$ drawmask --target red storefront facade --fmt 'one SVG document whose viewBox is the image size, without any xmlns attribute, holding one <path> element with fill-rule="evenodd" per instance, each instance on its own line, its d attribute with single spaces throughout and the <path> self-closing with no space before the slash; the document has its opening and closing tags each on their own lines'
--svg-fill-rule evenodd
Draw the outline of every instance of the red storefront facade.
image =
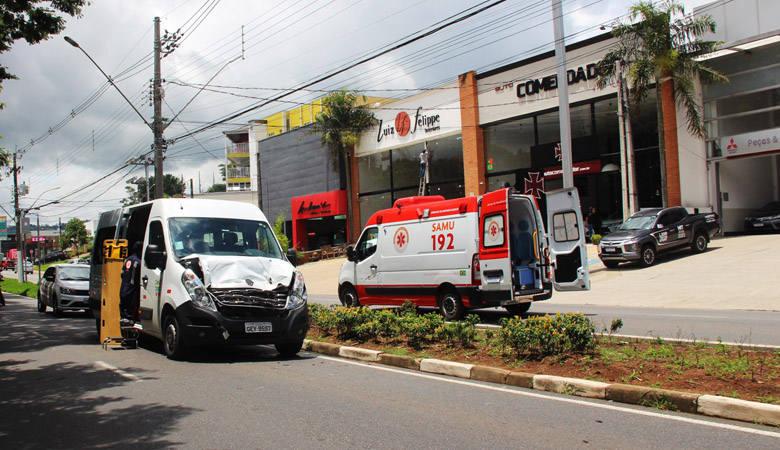
<svg viewBox="0 0 780 450">
<path fill-rule="evenodd" d="M 347 203 L 347 193 L 345 189 L 291 198 L 293 242 L 296 249 L 300 251 L 311 250 L 316 250 L 325 244 L 334 246 L 351 241 L 352 237 L 348 236 L 347 217 L 348 208 Z"/>
</svg>

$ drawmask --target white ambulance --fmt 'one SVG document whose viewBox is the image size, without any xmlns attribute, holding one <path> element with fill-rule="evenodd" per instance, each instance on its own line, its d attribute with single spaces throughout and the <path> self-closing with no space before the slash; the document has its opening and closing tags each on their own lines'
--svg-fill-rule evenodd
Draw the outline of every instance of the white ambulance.
<svg viewBox="0 0 780 450">
<path fill-rule="evenodd" d="M 547 218 L 552 227 L 550 235 L 545 231 L 544 220 L 534 197 L 516 193 L 506 188 L 479 196 L 447 200 L 440 196 L 423 196 L 398 199 L 392 208 L 375 212 L 368 221 L 354 249 L 350 247 L 339 275 L 339 297 L 344 306 L 399 305 L 408 299 L 418 306 L 439 308 L 446 319 L 455 320 L 463 317 L 468 309 L 502 306 L 515 315 L 525 314 L 532 302 L 551 298 L 553 286 L 557 291 L 590 290 L 590 284 L 583 223 L 576 187 L 547 192 Z"/>
</svg>

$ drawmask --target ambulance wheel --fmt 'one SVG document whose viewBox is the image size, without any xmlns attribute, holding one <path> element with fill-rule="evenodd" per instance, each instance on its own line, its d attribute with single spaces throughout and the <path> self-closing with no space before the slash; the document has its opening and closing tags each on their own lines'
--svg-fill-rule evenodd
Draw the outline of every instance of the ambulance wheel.
<svg viewBox="0 0 780 450">
<path fill-rule="evenodd" d="M 530 308 L 531 302 L 526 303 L 516 304 L 510 305 L 506 305 L 505 308 L 512 316 L 521 316 L 525 314 Z"/>
<path fill-rule="evenodd" d="M 641 249 L 641 257 L 639 261 L 641 266 L 646 267 L 652 266 L 656 262 L 657 253 L 655 249 L 652 245 L 647 245 Z"/>
<path fill-rule="evenodd" d="M 360 302 L 356 290 L 351 285 L 346 285 L 341 291 L 340 296 L 340 300 L 343 306 L 348 307 L 360 307 Z"/>
<path fill-rule="evenodd" d="M 459 294 L 453 289 L 447 289 L 440 294 L 439 305 L 441 314 L 448 320 L 460 320 L 464 317 L 465 309 Z"/>
<path fill-rule="evenodd" d="M 165 324 L 163 331 L 163 338 L 164 350 L 168 358 L 174 360 L 179 360 L 183 359 L 186 353 L 186 347 L 181 336 L 181 328 L 177 319 L 173 312 L 166 317 Z"/>
</svg>

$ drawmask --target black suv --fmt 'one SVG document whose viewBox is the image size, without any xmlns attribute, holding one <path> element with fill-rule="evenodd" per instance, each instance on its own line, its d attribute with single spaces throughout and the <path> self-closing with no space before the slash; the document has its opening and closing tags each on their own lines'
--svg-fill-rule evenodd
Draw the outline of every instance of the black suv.
<svg viewBox="0 0 780 450">
<path fill-rule="evenodd" d="M 43 257 L 36 260 L 36 264 L 39 265 L 57 261 L 68 260 L 68 255 L 64 251 L 58 250 L 56 251 L 52 251 L 48 253 Z"/>
</svg>

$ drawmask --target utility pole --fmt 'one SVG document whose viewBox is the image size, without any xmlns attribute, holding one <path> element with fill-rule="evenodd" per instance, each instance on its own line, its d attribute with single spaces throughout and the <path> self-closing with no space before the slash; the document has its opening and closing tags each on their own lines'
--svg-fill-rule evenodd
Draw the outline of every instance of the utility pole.
<svg viewBox="0 0 780 450">
<path fill-rule="evenodd" d="M 623 220 L 625 220 L 631 215 L 639 209 L 635 186 L 634 157 L 632 136 L 630 118 L 630 105 L 628 89 L 628 84 L 625 78 L 622 64 L 618 61 L 618 113 L 620 136 L 620 147 L 621 177 L 623 208 Z"/>
<path fill-rule="evenodd" d="M 163 190 L 163 130 L 161 104 L 162 100 L 161 73 L 161 52 L 160 29 L 160 17 L 154 17 L 154 65 L 153 96 L 154 114 L 153 127 L 154 141 L 153 145 L 155 164 L 155 199 L 160 199 L 164 197 Z"/>
<path fill-rule="evenodd" d="M 24 281 L 24 256 L 22 226 L 23 218 L 22 211 L 19 206 L 18 172 L 19 170 L 17 166 L 17 151 L 15 150 L 13 157 L 14 198 L 14 203 L 16 219 L 17 260 L 16 265 L 17 269 L 18 281 L 22 284 Z"/>
<path fill-rule="evenodd" d="M 564 33 L 562 6 L 562 0 L 552 0 L 552 5 L 555 45 L 555 50 L 557 70 L 557 79 L 559 99 L 559 110 L 563 187 L 573 187 L 573 166 L 571 138 L 571 128 L 569 104 L 568 85 Z"/>
</svg>

